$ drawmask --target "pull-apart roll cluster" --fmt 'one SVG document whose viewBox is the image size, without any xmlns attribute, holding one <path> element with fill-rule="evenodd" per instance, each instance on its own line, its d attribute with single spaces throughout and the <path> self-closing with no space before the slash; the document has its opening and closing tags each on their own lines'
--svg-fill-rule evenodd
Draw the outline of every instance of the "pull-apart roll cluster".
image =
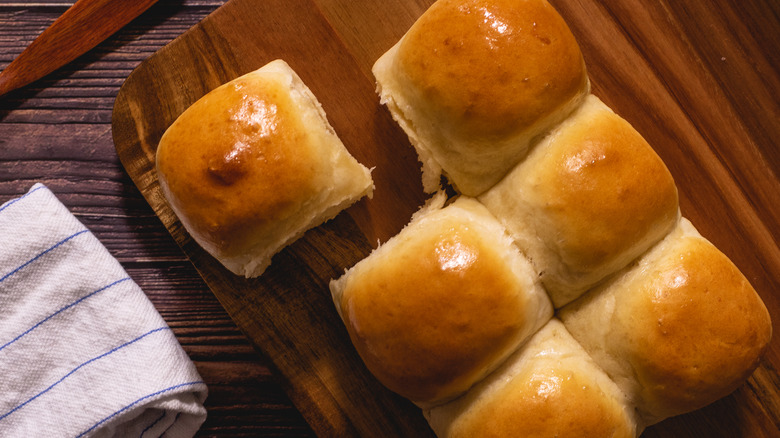
<svg viewBox="0 0 780 438">
<path fill-rule="evenodd" d="M 546 0 L 438 0 L 374 66 L 379 96 L 410 140 L 422 163 L 423 188 L 434 193 L 445 180 L 458 194 L 447 202 L 440 192 L 414 216 L 408 226 L 330 284 L 334 302 L 362 359 L 382 383 L 420 406 L 439 437 L 514 436 L 633 437 L 662 419 L 700 408 L 735 390 L 756 367 L 771 337 L 771 321 L 763 302 L 735 265 L 679 214 L 677 189 L 671 174 L 654 150 L 633 127 L 591 93 L 582 53 L 563 19 Z"/>
</svg>

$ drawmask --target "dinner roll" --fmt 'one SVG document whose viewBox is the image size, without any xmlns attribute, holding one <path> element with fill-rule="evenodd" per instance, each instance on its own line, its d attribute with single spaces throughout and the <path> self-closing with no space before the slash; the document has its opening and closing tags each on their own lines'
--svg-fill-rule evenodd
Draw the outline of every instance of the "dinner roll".
<svg viewBox="0 0 780 438">
<path fill-rule="evenodd" d="M 259 276 L 270 263 L 272 256 L 311 228 L 324 222 L 365 195 L 372 195 L 373 183 L 369 171 L 352 157 L 336 135 L 317 99 L 289 66 L 283 60 L 276 60 L 255 71 L 228 82 L 205 95 L 181 114 L 162 136 L 157 150 L 156 165 L 162 192 L 185 228 L 200 245 L 232 272 L 249 277 Z"/>
<path fill-rule="evenodd" d="M 624 272 L 562 309 L 560 316 L 571 333 L 631 398 L 637 404 L 645 424 L 653 424 L 665 418 L 698 409 L 730 393 L 752 373 L 769 342 L 772 330 L 769 314 L 761 299 L 740 271 L 723 253 L 702 237 L 688 221 L 684 219 L 671 234 Z"/>
<path fill-rule="evenodd" d="M 629 123 L 614 113 L 595 96 L 590 95 L 579 109 L 536 146 L 529 156 L 498 184 L 478 198 L 508 229 L 520 247 L 532 261 L 557 308 L 571 301 L 596 283 L 625 266 L 672 230 L 679 216 L 677 188 L 668 169 L 651 147 Z"/>
<path fill-rule="evenodd" d="M 512 437 L 535 438 L 565 437 L 574 438 L 632 438 L 638 435 L 634 412 L 626 397 L 571 336 L 557 319 L 553 319 L 503 365 L 462 397 L 426 412 L 429 423 L 439 438 L 499 438 Z"/>
<path fill-rule="evenodd" d="M 385 386 L 423 407 L 448 400 L 462 393 L 496 367 L 525 340 L 552 317 L 552 307 L 544 291 L 537 282 L 529 264 L 513 244 L 501 225 L 474 199 L 462 197 L 442 209 L 445 195 L 439 194 L 398 234 L 382 245 L 330 285 L 335 305 L 345 324 L 352 342 L 368 368 Z"/>
<path fill-rule="evenodd" d="M 560 15 L 544 0 L 439 0 L 420 17 L 398 43 L 377 60 L 373 68 L 381 101 L 408 135 L 423 165 L 423 186 L 429 192 L 437 190 L 442 172 L 460 193 L 474 197 L 494 184 L 526 154 L 530 141 L 566 117 L 589 91 L 589 83 L 582 55 L 574 37 Z"/>
</svg>

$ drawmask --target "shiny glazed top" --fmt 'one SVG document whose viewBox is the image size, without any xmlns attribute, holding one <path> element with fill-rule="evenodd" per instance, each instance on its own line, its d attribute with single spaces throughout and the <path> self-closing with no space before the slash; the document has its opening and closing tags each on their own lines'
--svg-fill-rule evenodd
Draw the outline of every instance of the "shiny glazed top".
<svg viewBox="0 0 780 438">
<path fill-rule="evenodd" d="M 569 366 L 569 362 L 564 361 L 556 368 L 551 365 L 530 369 L 524 373 L 518 374 L 478 409 L 465 418 L 460 427 L 448 434 L 446 438 L 466 438 L 470 437 L 491 438 L 516 437 L 533 438 L 565 437 L 590 438 L 631 438 L 635 436 L 622 406 L 615 400 L 606 396 L 596 383 L 586 376 L 576 367 Z"/>
<path fill-rule="evenodd" d="M 346 285 L 341 302 L 341 313 L 356 348 L 372 373 L 388 388 L 416 402 L 427 402 L 447 397 L 465 390 L 473 383 L 474 377 L 482 374 L 489 365 L 516 345 L 518 336 L 526 323 L 524 308 L 526 304 L 523 287 L 514 276 L 492 238 L 486 240 L 477 227 L 466 223 L 441 224 L 437 221 L 430 221 L 417 227 L 414 239 L 405 239 L 384 256 L 362 270 Z"/>
<path fill-rule="evenodd" d="M 771 337 L 772 327 L 768 311 L 758 295 L 738 268 L 720 251 L 705 239 L 689 237 L 680 240 L 658 260 L 635 274 L 624 287 L 632 293 L 617 295 L 615 320 L 625 329 L 613 336 L 612 353 L 625 357 L 635 372 L 643 398 L 656 416 L 667 416 L 698 409 L 730 393 L 752 373 Z"/>
<path fill-rule="evenodd" d="M 624 256 L 626 252 L 637 246 L 643 249 L 661 238 L 673 228 L 678 215 L 678 193 L 673 177 L 661 159 L 639 133 L 626 121 L 609 110 L 595 98 L 591 97 L 580 112 L 554 134 L 548 144 L 529 161 L 528 193 L 524 194 L 535 207 L 538 214 L 555 227 L 536 226 L 537 231 L 549 246 L 556 249 L 564 265 L 572 269 L 586 272 Z"/>
<path fill-rule="evenodd" d="M 401 82 L 421 102 L 427 102 L 423 108 L 439 119 L 450 129 L 467 137 L 500 137 L 515 134 L 526 129 L 575 97 L 586 86 L 587 78 L 583 59 L 576 41 L 563 19 L 545 0 L 439 0 L 428 9 L 412 27 L 400 43 L 396 66 Z"/>
<path fill-rule="evenodd" d="M 253 73 L 216 88 L 191 106 L 174 122 L 161 139 L 157 155 L 157 166 L 162 186 L 167 198 L 185 226 L 206 240 L 202 245 L 210 245 L 221 254 L 241 254 L 251 243 L 251 232 L 265 224 L 294 214 L 300 207 L 303 200 L 311 197 L 316 191 L 315 167 L 312 141 L 303 126 L 285 84 L 272 78 L 253 79 Z"/>
</svg>

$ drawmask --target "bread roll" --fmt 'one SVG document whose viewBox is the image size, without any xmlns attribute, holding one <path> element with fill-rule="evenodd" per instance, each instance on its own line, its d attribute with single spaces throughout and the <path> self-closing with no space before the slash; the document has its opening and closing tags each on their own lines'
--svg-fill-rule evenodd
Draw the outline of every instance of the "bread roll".
<svg viewBox="0 0 780 438">
<path fill-rule="evenodd" d="M 272 256 L 311 228 L 324 222 L 365 195 L 372 195 L 373 183 L 369 171 L 352 157 L 336 135 L 317 99 L 289 66 L 283 60 L 276 60 L 257 70 L 216 88 L 189 107 L 164 133 L 157 148 L 156 165 L 162 191 L 176 215 L 193 238 L 207 251 L 232 272 L 249 277 L 259 276 L 270 263 Z"/>
<path fill-rule="evenodd" d="M 535 438 L 565 437 L 576 438 L 632 438 L 638 435 L 633 408 L 619 389 L 593 361 L 557 319 L 553 319 L 503 365 L 462 397 L 442 406 L 436 407 L 426 413 L 431 426 L 439 438 L 499 438 L 512 437 Z"/>
<path fill-rule="evenodd" d="M 602 279 L 625 266 L 672 230 L 678 218 L 678 194 L 672 176 L 658 155 L 630 124 L 614 113 L 595 96 L 590 95 L 582 106 L 537 145 L 529 156 L 498 184 L 478 198 L 507 227 L 519 246 L 530 258 L 557 308 L 569 302 Z"/>
<path fill-rule="evenodd" d="M 727 257 L 699 234 L 687 220 L 683 219 L 676 230 L 629 268 L 613 279 L 561 310 L 560 316 L 571 333 L 631 398 L 638 407 L 645 424 L 653 424 L 667 417 L 698 409 L 730 393 L 752 373 L 769 342 L 772 330 L 769 314 L 763 303 L 748 281 Z"/>
<path fill-rule="evenodd" d="M 589 84 L 581 52 L 567 25 L 556 11 L 545 0 L 439 0 L 426 11 L 395 46 L 378 59 L 373 68 L 381 100 L 408 135 L 423 164 L 423 187 L 430 192 L 437 190 L 442 172 L 461 194 L 476 196 L 494 184 L 526 154 L 530 141 L 566 117 L 589 91 Z"/>
<path fill-rule="evenodd" d="M 503 227 L 474 199 L 462 197 L 447 207 L 441 208 L 445 196 L 439 194 L 399 233 L 331 284 L 333 298 L 354 345 L 368 368 L 384 385 L 421 406 L 431 406 L 459 395 L 497 366 L 513 351 L 552 316 L 552 307 L 529 265 L 505 233 Z"/>
</svg>

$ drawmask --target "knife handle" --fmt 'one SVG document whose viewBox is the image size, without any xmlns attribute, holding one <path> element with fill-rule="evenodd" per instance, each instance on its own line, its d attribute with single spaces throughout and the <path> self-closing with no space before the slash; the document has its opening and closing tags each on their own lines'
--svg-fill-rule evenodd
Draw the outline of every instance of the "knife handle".
<svg viewBox="0 0 780 438">
<path fill-rule="evenodd" d="M 78 0 L 45 30 L 14 60 L 0 74 L 0 97 L 8 92 L 26 85 L 48 74 L 71 61 L 92 48 L 117 31 L 154 4 L 158 0 Z"/>
</svg>

